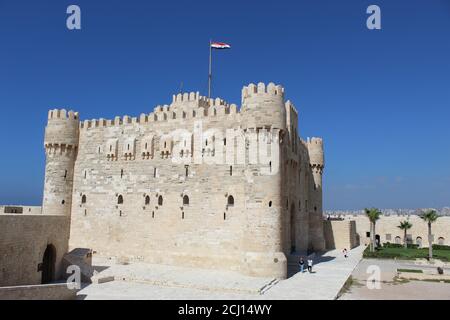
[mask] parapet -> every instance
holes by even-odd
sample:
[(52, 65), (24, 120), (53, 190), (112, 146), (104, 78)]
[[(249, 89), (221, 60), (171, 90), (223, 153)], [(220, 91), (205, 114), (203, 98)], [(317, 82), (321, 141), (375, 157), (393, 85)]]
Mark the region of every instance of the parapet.
[(270, 82), (267, 86), (261, 82), (256, 85), (252, 83), (242, 88), (242, 102), (241, 117), (243, 120), (243, 126), (249, 128), (256, 127), (254, 128), (266, 127), (270, 126), (274, 128), (282, 129), (282, 130), (286, 129), (286, 110), (284, 98), (284, 88), (280, 85), (276, 85)]
[(143, 124), (157, 122), (170, 121), (179, 119), (202, 118), (212, 117), (224, 115), (233, 115), (238, 113), (237, 105), (233, 104), (228, 104), (225, 100), (218, 98), (210, 98), (202, 96), (197, 92), (181, 93), (172, 96), (172, 103), (169, 105), (157, 105), (151, 113), (147, 114), (143, 113), (136, 117), (131, 117), (127, 115), (121, 117), (117, 116), (112, 120), (106, 120), (102, 118), (98, 119), (86, 120), (80, 122), (80, 129), (87, 129), (101, 127), (123, 126), (133, 124)]
[(280, 96), (282, 99), (284, 96), (284, 88), (280, 85), (276, 85), (272, 82), (267, 85), (267, 86), (263, 83), (261, 82), (256, 85), (252, 83), (247, 86), (244, 86), (242, 90), (242, 103), (244, 103), (244, 100), (251, 97), (258, 96), (267, 95)]
[(70, 111), (67, 112), (65, 109), (54, 109), (49, 111), (48, 116), (48, 122), (45, 131), (45, 142), (44, 144), (46, 148), (58, 148), (56, 147), (74, 148), (78, 146), (79, 122), (79, 116), (78, 112)]
[(52, 109), (54, 110), (49, 110), (48, 115), (48, 119), (49, 121), (56, 120), (72, 120), (79, 121), (79, 116), (78, 112), (75, 112), (71, 110), (67, 112), (65, 109)]

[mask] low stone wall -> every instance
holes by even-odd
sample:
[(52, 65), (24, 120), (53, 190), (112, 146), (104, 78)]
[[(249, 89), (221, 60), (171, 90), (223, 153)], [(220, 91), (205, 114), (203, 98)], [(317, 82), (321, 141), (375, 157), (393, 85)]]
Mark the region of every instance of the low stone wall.
[(65, 283), (57, 283), (59, 284), (35, 285), (24, 286), (4, 287), (0, 287), (0, 300), (75, 300), (78, 290), (76, 289), (69, 289)]
[[(425, 222), (418, 216), (413, 215), (409, 216), (383, 216), (376, 222), (376, 234), (378, 237), (381, 244), (388, 242), (403, 244), (403, 239), (404, 235), (402, 230), (398, 228), (398, 226), (402, 220), (407, 220), (412, 223), (412, 227), (407, 234), (411, 243), (420, 245), (418, 247), (428, 247), (428, 227), (426, 222)], [(450, 245), (450, 216), (442, 216), (437, 219), (435, 223), (432, 224), (433, 244), (439, 244)], [(346, 220), (352, 220), (356, 222), (356, 228), (362, 243), (365, 244), (370, 244), (370, 223), (368, 219), (365, 215), (359, 215), (355, 216), (351, 215), (346, 215), (342, 217)]]
[(355, 221), (341, 220), (324, 220), (324, 233), (326, 244), (327, 249), (341, 249), (341, 250), (345, 248), (349, 250), (359, 245), (356, 230), (356, 226)]
[(44, 254), (48, 246), (54, 248), (54, 280), (58, 280), (62, 275), (61, 264), (62, 258), (67, 251), (69, 232), (69, 217), (64, 216), (60, 216), (16, 214), (0, 214), (0, 286), (38, 285), (42, 283), (42, 267)]

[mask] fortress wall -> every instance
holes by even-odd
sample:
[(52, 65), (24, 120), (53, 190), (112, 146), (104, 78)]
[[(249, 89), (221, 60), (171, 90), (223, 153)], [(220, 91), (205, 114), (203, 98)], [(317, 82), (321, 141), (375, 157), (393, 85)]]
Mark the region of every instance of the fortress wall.
[[(408, 219), (408, 216), (383, 216), (376, 222), (376, 234), (380, 235), (380, 239), (381, 243), (396, 243), (395, 237), (400, 237), (400, 243), (403, 243), (404, 232), (397, 227), (401, 221)], [(409, 215), (409, 220), (412, 224), (412, 228), (408, 230), (407, 234), (411, 235), (412, 243), (417, 244), (417, 237), (422, 238), (422, 246), (428, 247), (428, 228), (426, 223), (418, 216)], [(437, 219), (437, 221), (432, 224), (432, 232), (434, 236), (434, 244), (438, 244), (438, 240), (440, 237), (444, 238), (444, 245), (450, 245), (450, 217), (445, 216)], [(368, 244), (370, 243), (370, 238), (366, 236), (366, 232), (370, 232), (370, 224), (368, 218), (363, 215), (359, 215), (355, 216), (351, 215), (347, 215), (343, 217), (346, 220), (354, 220), (356, 223), (356, 229), (360, 239), (361, 243)]]
[[(171, 150), (163, 147), (166, 135), (176, 129), (184, 128), (193, 132), (195, 119), (172, 120), (141, 123), (125, 118), (122, 124), (103, 127), (85, 127), (80, 130), (79, 150), (75, 166), (70, 247), (90, 247), (99, 255), (158, 263), (194, 265), (202, 267), (219, 267), (237, 270), (241, 267), (245, 247), (250, 250), (251, 245), (243, 238), (249, 227), (254, 230), (253, 237), (262, 240), (253, 243), (252, 251), (274, 251), (275, 236), (262, 227), (258, 232), (258, 224), (267, 226), (274, 221), (251, 221), (247, 213), (251, 208), (270, 218), (268, 202), (273, 201), (272, 211), (280, 206), (277, 197), (280, 193), (272, 182), (272, 176), (266, 176), (259, 194), (245, 191), (249, 184), (256, 183), (250, 178), (259, 173), (257, 168), (239, 164), (233, 165), (231, 177), (228, 164), (189, 164), (187, 178), (185, 165), (173, 163), (169, 154), (168, 158), (160, 153)], [(225, 128), (238, 127), (237, 114), (203, 118), (203, 131), (219, 128), (225, 138)], [(114, 139), (113, 149), (118, 159), (108, 160), (108, 143)], [(248, 159), (248, 150), (243, 152), (236, 146), (236, 157)], [(148, 155), (142, 156), (142, 149), (146, 140), (149, 145)], [(124, 154), (128, 148), (128, 141), (131, 145), (130, 160), (125, 160)], [(212, 152), (214, 148), (210, 141), (208, 146), (202, 144), (206, 152)], [(234, 196), (234, 206), (227, 206), (228, 196)], [(183, 205), (183, 195), (189, 196), (189, 206)], [(123, 197), (123, 204), (118, 204), (119, 194)], [(163, 197), (163, 205), (158, 204), (159, 195)], [(149, 204), (144, 203), (148, 195), (150, 200)], [(86, 195), (86, 203), (82, 203), (83, 195)], [(213, 143), (224, 143), (222, 138)], [(232, 145), (228, 139), (226, 149)], [(254, 228), (248, 223), (255, 223)], [(168, 140), (172, 145), (176, 142)]]
[(78, 289), (69, 289), (66, 283), (58, 283), (56, 284), (34, 285), (18, 286), (4, 287), (0, 287), (0, 300), (75, 300), (77, 296)]
[(351, 220), (346, 220), (342, 221), (336, 220), (324, 220), (324, 230), (326, 245), (326, 249), (337, 249), (341, 250), (345, 249), (350, 250), (358, 245), (356, 230), (356, 225), (355, 221)]
[(38, 265), (43, 262), (43, 256), (48, 244), (52, 244), (56, 250), (56, 276), (60, 275), (59, 267), (63, 256), (67, 251), (69, 228), (69, 217), (59, 216), (18, 214), (0, 214), (0, 286), (32, 285), (41, 283), (41, 271), (38, 271)]
[[(68, 169), (69, 182), (73, 181), (70, 203), (71, 225), (70, 248), (81, 247), (92, 248), (95, 254), (123, 259), (238, 270), (251, 275), (286, 277), (286, 255), (290, 254), (292, 247), (296, 250), (320, 249), (324, 234), (311, 219), (321, 215), (321, 192), (310, 192), (316, 178), (321, 181), (321, 169), (313, 174), (309, 156), (309, 144), (298, 138), (297, 122), (298, 116), (294, 106), (284, 100), (284, 89), (272, 83), (266, 85), (259, 83), (243, 87), (241, 109), (220, 99), (209, 99), (196, 93), (175, 94), (170, 105), (157, 106), (153, 112), (135, 117), (116, 117), (112, 120), (99, 119), (80, 121), (73, 175)], [(50, 182), (56, 181), (63, 166), (59, 155), (54, 163), (59, 166), (49, 174)], [(53, 133), (61, 128), (59, 118), (49, 117), (48, 132)], [(51, 133), (51, 147), (62, 144)], [(49, 187), (43, 199), (52, 200), (53, 195)], [(238, 131), (241, 136), (234, 139), (227, 129)], [(265, 149), (272, 157), (266, 158), (257, 152)], [(53, 188), (60, 192), (59, 197), (66, 196), (65, 188)], [(51, 208), (58, 209), (62, 204), (53, 200)], [(174, 155), (181, 155), (181, 159), (186, 161), (174, 162)], [(273, 145), (281, 145), (281, 150), (274, 150)], [(183, 202), (185, 197), (189, 197), (189, 205)], [(230, 196), (234, 199), (232, 205), (228, 200)], [(316, 209), (312, 215), (312, 203)], [(61, 179), (60, 184), (69, 184)], [(267, 140), (268, 133), (273, 135)]]
[(42, 212), (42, 207), (40, 206), (32, 206), (12, 205), (4, 205), (0, 206), (0, 214), (5, 214), (3, 213), (10, 214), (41, 214)]
[(309, 213), (306, 204), (309, 198), (308, 189), (311, 184), (311, 177), (309, 173), (310, 168), (307, 162), (307, 149), (300, 145), (297, 152), (293, 152), (290, 144), (285, 146), (284, 152), (286, 159), (283, 166), (283, 205), (286, 211), (284, 218), (284, 251), (287, 256), (294, 250), (300, 252), (308, 250), (309, 244)]

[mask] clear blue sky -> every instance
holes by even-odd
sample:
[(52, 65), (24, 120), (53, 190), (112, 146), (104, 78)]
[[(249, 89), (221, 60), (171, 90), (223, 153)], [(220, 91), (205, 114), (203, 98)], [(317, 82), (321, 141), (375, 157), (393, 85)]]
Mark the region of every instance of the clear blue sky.
[[(324, 205), (326, 209), (359, 209), (366, 206), (389, 207), (442, 207), (450, 204), (450, 0), (365, 0), (219, 1), (130, 1), (42, 0), (38, 1), (0, 0), (0, 106), (2, 113), (0, 132), (0, 203), (41, 204), (45, 160), (43, 138), (48, 108), (64, 108), (78, 110), (83, 119), (106, 118), (127, 114), (133, 116), (152, 111), (155, 105), (168, 103), (183, 81), (185, 91), (199, 91), (206, 95), (209, 39), (231, 43), (232, 50), (216, 52), (214, 67), (216, 74), (214, 95), (239, 105), (241, 87), (251, 82), (275, 82), (285, 86), (287, 96), (299, 109), (299, 125), (301, 137), (320, 136), (325, 140), (326, 164), (324, 179)], [(80, 5), (82, 13), (82, 31), (69, 31), (66, 27), (66, 7), (71, 4)], [(382, 12), (382, 31), (369, 31), (366, 27), (366, 8), (371, 4), (380, 5)]]

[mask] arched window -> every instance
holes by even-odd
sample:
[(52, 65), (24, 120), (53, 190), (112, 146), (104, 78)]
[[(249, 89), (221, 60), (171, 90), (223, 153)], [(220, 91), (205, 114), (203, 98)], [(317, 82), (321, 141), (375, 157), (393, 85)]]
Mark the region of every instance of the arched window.
[(123, 204), (123, 200), (124, 202), (123, 197), (124, 196), (120, 195), (118, 197), (118, 202), (116, 203), (121, 204)]
[(397, 244), (401, 244), (401, 237), (397, 236), (395, 238), (395, 243)]
[(420, 249), (421, 246), (422, 248), (422, 238), (421, 237), (417, 237), (416, 239), (416, 243)]
[(228, 207), (230, 207), (234, 206), (234, 197), (231, 195), (229, 196), (228, 197), (227, 203)]
[(186, 195), (184, 195), (183, 198), (183, 206), (189, 206), (189, 197)]
[(145, 205), (149, 205), (150, 203), (150, 197), (148, 194), (145, 198)]
[(82, 204), (86, 204), (87, 200), (87, 199), (86, 195), (83, 195), (81, 201)]
[(272, 201), (269, 201), (269, 207), (272, 207)]
[(160, 195), (158, 198), (158, 205), (161, 206), (163, 205), (163, 197)]
[(440, 245), (444, 245), (445, 241), (446, 240), (442, 237), (439, 237), (438, 240), (438, 244)]

